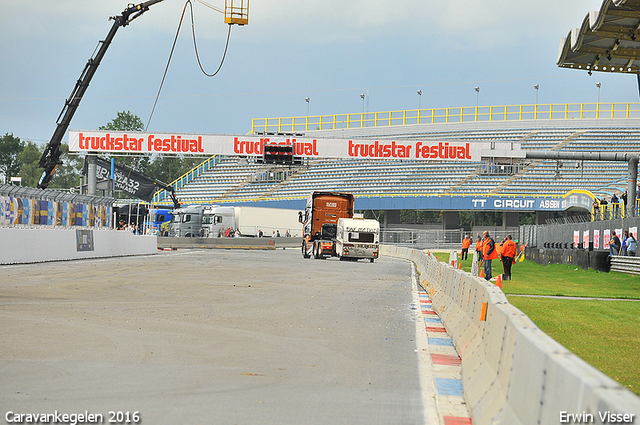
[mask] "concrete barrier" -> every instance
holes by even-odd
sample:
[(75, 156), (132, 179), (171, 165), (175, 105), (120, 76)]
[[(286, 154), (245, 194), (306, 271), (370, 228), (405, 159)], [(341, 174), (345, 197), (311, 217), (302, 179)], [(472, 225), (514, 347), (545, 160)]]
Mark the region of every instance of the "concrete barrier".
[[(417, 250), (391, 246), (381, 246), (381, 254), (410, 260), (414, 262), (420, 275), (420, 283), (430, 294), (434, 309), (438, 312), (462, 359), (462, 373), (464, 393), (476, 425), (490, 424), (527, 425), (570, 423), (610, 423), (599, 418), (601, 414), (627, 415), (627, 420), (640, 421), (640, 398), (570, 352), (543, 332), (523, 313), (508, 303), (506, 296), (499, 288), (482, 279), (438, 261), (433, 255)], [(582, 415), (587, 420), (569, 420), (568, 415)], [(625, 417), (621, 416), (612, 422), (622, 423)]]
[(250, 238), (246, 237), (232, 238), (200, 238), (178, 237), (158, 237), (157, 243), (158, 249), (194, 249), (198, 248), (211, 249), (279, 249), (284, 248), (301, 249), (302, 238), (287, 237), (273, 238)]
[(15, 264), (78, 259), (151, 254), (157, 253), (157, 236), (139, 236), (129, 232), (104, 229), (55, 229), (13, 228), (0, 228), (0, 264)]

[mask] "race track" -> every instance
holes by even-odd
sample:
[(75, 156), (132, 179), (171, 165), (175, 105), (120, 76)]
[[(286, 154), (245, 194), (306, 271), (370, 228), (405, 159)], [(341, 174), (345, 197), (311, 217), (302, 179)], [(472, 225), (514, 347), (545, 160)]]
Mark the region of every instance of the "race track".
[(74, 261), (0, 267), (0, 408), (5, 422), (7, 413), (101, 413), (108, 424), (109, 412), (139, 412), (143, 424), (421, 424), (438, 415), (425, 409), (428, 390), (420, 381), (419, 351), (416, 340), (417, 323), (415, 294), (412, 290), (412, 265), (405, 261), (383, 257), (374, 263), (303, 259), (298, 249), (262, 251), (232, 250), (191, 250), (164, 252), (150, 256)]

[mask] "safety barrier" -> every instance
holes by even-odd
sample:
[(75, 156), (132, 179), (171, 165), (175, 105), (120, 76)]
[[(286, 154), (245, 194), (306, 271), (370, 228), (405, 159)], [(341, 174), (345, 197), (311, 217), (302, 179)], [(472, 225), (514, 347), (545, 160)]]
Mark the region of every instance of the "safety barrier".
[(10, 185), (0, 184), (0, 227), (18, 227), (25, 228), (44, 227), (49, 228), (56, 227), (60, 228), (73, 227), (109, 228), (111, 224), (111, 219), (113, 199), (101, 197), (77, 194), (53, 190), (44, 190)]
[(610, 270), (629, 274), (640, 275), (640, 257), (620, 256), (611, 256), (611, 263)]
[(98, 258), (153, 254), (157, 253), (157, 236), (151, 236), (135, 235), (131, 232), (106, 229), (72, 228), (6, 228), (0, 227), (0, 264), (19, 264), (92, 258)]
[(496, 286), (439, 261), (429, 254), (421, 251), (384, 245), (380, 254), (407, 259), (414, 262), (420, 275), (420, 283), (430, 295), (434, 310), (438, 312), (462, 359), (462, 371), (464, 394), (471, 411), (474, 424), (536, 425), (561, 423), (571, 415), (592, 415), (589, 420), (572, 422), (604, 423), (599, 414), (632, 415), (636, 422), (640, 416), (640, 399), (617, 383), (570, 352), (543, 332), (524, 314), (510, 304), (502, 291)]

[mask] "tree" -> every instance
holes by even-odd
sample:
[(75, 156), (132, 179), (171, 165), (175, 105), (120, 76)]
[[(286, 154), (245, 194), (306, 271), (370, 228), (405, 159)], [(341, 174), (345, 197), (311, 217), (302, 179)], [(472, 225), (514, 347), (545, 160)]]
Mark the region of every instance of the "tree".
[(42, 152), (36, 144), (28, 140), (25, 144), (23, 149), (19, 156), (19, 160), (21, 165), (18, 175), (22, 178), (22, 186), (36, 187), (43, 170), (39, 166), (39, 160), (42, 154)]
[[(117, 112), (117, 117), (112, 120), (104, 126), (100, 126), (98, 130), (107, 131), (144, 131), (144, 125), (140, 117), (130, 112), (132, 111), (123, 111), (121, 112)], [(149, 165), (150, 161), (150, 154), (125, 154), (124, 156), (120, 156), (115, 160), (118, 164), (126, 166), (140, 172), (144, 173)], [(108, 156), (109, 160), (112, 156)]]
[(117, 117), (112, 120), (104, 126), (99, 127), (99, 130), (114, 131), (144, 131), (144, 125), (142, 121), (139, 116), (133, 114), (129, 111), (125, 112), (123, 111), (121, 112), (117, 112)]
[(4, 182), (7, 183), (12, 176), (16, 176), (20, 170), (20, 161), (19, 156), (24, 147), (24, 143), (17, 137), (12, 134), (6, 133), (4, 136), (0, 137), (0, 174), (3, 178)]
[(62, 163), (56, 171), (56, 177), (49, 186), (51, 188), (62, 188), (66, 189), (80, 186), (80, 175), (83, 165), (83, 159), (77, 155), (71, 156), (69, 154), (69, 146), (64, 144), (60, 146)]

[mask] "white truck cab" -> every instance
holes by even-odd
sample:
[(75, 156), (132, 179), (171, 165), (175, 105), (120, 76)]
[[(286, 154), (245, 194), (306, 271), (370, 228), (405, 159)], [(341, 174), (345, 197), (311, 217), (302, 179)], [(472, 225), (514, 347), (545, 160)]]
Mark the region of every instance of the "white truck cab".
[(336, 240), (336, 254), (341, 260), (354, 259), (368, 259), (372, 262), (379, 256), (379, 238), (380, 226), (378, 220), (358, 218), (340, 218), (337, 223)]

